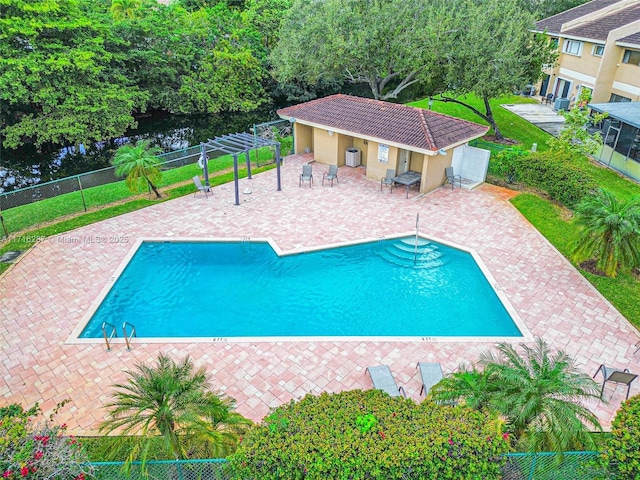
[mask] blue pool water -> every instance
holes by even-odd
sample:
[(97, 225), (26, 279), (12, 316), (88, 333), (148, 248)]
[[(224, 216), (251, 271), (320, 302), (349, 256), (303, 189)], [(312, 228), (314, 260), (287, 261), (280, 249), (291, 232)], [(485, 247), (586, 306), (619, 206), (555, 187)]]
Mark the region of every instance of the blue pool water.
[(138, 337), (240, 337), (309, 336), (522, 336), (516, 326), (470, 254), (447, 246), (419, 239), (416, 256), (415, 238), (386, 240), (281, 257), (277, 256), (268, 243), (187, 243), (143, 242), (82, 333), (81, 338), (102, 337), (101, 324), (106, 321), (119, 327), (124, 320), (136, 326)]

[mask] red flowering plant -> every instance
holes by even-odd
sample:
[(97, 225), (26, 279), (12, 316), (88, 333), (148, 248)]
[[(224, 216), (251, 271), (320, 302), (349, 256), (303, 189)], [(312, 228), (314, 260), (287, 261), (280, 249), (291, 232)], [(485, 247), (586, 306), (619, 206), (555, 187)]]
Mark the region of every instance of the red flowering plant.
[(58, 425), (53, 421), (54, 415), (67, 401), (59, 403), (51, 416), (44, 420), (39, 418), (41, 412), (38, 404), (26, 411), (19, 405), (15, 404), (0, 409), (0, 479), (16, 480), (20, 479), (33, 480), (56, 479), (84, 480), (86, 474), (92, 472), (87, 457), (81, 446), (73, 436), (66, 435), (66, 424)]

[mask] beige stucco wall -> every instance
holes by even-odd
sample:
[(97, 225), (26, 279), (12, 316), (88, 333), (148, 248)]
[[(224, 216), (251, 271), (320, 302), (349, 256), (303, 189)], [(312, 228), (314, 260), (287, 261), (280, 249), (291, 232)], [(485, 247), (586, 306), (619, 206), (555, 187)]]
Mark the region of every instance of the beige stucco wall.
[(397, 170), (398, 147), (389, 147), (389, 152), (388, 163), (383, 163), (378, 160), (378, 150), (379, 142), (369, 141), (368, 144), (368, 161), (366, 171), (366, 175), (367, 177), (378, 181), (385, 176), (387, 168)]
[(595, 103), (604, 103), (609, 101), (611, 96), (613, 83), (619, 73), (619, 65), (622, 59), (624, 49), (616, 46), (614, 42), (608, 42), (605, 47), (605, 50), (597, 77), (597, 81), (592, 100)]
[(431, 191), (443, 185), (446, 179), (445, 174), (445, 168), (451, 166), (452, 158), (452, 150), (448, 150), (446, 155), (425, 156), (425, 167), (422, 173), (422, 178), (420, 191), (424, 193)]
[(328, 165), (337, 165), (341, 167), (345, 165), (347, 148), (354, 147), (354, 138), (350, 136), (331, 131), (331, 135), (327, 129), (319, 128), (313, 128), (313, 142), (314, 158), (316, 162)]
[[(628, 64), (620, 63), (617, 69), (615, 80), (617, 82), (612, 85), (611, 92), (630, 98), (633, 101), (640, 101), (640, 66)], [(623, 88), (618, 88), (616, 83), (621, 83), (624, 84)]]
[(294, 123), (294, 152), (297, 154), (302, 154), (307, 147), (313, 150), (313, 128), (307, 125), (303, 125), (299, 123)]
[(338, 149), (336, 153), (337, 161), (338, 166), (344, 166), (346, 161), (346, 149), (353, 146), (353, 137), (345, 135), (338, 134)]
[(581, 56), (577, 56), (568, 54), (561, 53), (558, 59), (559, 65), (564, 68), (594, 76), (597, 74), (597, 66), (591, 68), (591, 61), (589, 57), (592, 57), (587, 48), (588, 43), (583, 46), (583, 51)]
[(330, 136), (327, 130), (318, 128), (313, 128), (314, 152), (314, 158), (317, 162), (329, 165), (337, 164), (338, 140), (339, 135), (335, 132)]
[(410, 164), (409, 168), (414, 171), (421, 172), (423, 171), (424, 159), (425, 155), (420, 153), (411, 151), (410, 154)]
[(368, 142), (365, 143), (365, 140), (358, 138), (353, 138), (353, 147), (360, 150), (361, 160), (361, 164), (366, 166), (368, 162), (368, 151), (369, 149)]

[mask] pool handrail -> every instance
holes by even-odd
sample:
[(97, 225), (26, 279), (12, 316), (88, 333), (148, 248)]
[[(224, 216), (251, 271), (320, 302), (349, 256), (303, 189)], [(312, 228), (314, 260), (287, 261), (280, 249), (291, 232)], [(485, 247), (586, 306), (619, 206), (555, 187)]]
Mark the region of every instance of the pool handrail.
[[(122, 324), (123, 333), (125, 341), (127, 347), (127, 351), (131, 351), (131, 341), (130, 343), (131, 338), (136, 337), (137, 337), (135, 326), (130, 323), (126, 321)], [(127, 325), (131, 327), (131, 335), (127, 335)]]
[[(102, 324), (102, 330), (105, 342), (107, 347), (107, 351), (111, 351), (111, 346), (110, 341), (111, 343), (112, 338), (116, 337), (117, 339), (117, 332), (116, 327), (112, 324), (105, 321)], [(110, 335), (107, 335), (107, 326), (111, 328), (111, 332)]]

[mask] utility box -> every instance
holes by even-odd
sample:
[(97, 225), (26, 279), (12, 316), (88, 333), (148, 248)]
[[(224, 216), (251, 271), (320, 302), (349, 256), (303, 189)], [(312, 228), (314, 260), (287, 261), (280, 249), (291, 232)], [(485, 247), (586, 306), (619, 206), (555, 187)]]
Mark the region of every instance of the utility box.
[(353, 148), (347, 148), (345, 154), (345, 162), (347, 166), (353, 167), (357, 167), (361, 165), (361, 153), (359, 149)]
[(562, 110), (567, 111), (569, 110), (570, 99), (566, 98), (559, 98), (555, 100), (554, 107), (554, 111), (558, 111)]

